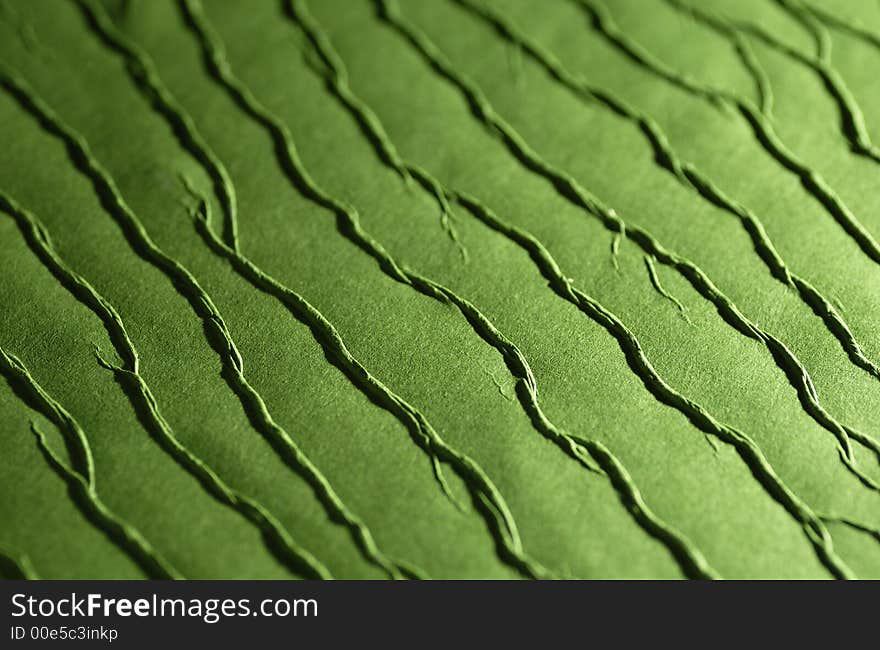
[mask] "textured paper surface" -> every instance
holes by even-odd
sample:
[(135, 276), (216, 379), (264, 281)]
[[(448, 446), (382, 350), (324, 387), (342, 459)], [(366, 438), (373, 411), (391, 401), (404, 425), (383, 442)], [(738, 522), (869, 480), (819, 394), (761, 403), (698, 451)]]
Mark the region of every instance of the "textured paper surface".
[(4, 2), (2, 7), (0, 348), (0, 536), (4, 573), (54, 578), (387, 578), (782, 578), (879, 577), (880, 267), (877, 154), (871, 139), (880, 139), (880, 10), (866, 2), (746, 2), (463, 0), (260, 2)]

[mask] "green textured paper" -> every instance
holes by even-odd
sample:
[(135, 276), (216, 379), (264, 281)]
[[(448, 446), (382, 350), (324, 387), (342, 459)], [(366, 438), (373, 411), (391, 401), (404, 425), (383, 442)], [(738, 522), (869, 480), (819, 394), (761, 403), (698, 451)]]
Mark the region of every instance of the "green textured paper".
[(0, 569), (5, 577), (84, 578), (880, 578), (880, 234), (880, 85), (880, 8), (857, 0), (316, 0), (0, 1), (0, 375)]

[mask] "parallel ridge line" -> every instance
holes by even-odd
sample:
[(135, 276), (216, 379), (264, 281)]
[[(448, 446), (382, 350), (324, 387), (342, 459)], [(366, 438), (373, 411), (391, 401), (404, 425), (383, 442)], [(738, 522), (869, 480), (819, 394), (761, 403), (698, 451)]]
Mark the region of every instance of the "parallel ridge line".
[(827, 212), (872, 261), (880, 265), (880, 244), (819, 173), (799, 158), (781, 141), (769, 119), (749, 101), (729, 91), (699, 83), (686, 74), (674, 70), (620, 30), (607, 8), (596, 0), (572, 0), (587, 14), (594, 29), (625, 56), (648, 72), (698, 98), (717, 106), (726, 104), (735, 106), (750, 126), (757, 141), (778, 164), (798, 178), (805, 189)]
[[(694, 578), (714, 578), (718, 575), (708, 564), (700, 551), (684, 536), (649, 510), (638, 488), (625, 468), (606, 446), (597, 440), (575, 437), (556, 425), (545, 415), (539, 403), (537, 384), (531, 367), (523, 354), (474, 304), (445, 287), (413, 272), (407, 271), (413, 287), (434, 298), (439, 292), (459, 309), (480, 337), (500, 353), (516, 382), (516, 393), (522, 407), (529, 416), (535, 429), (559, 446), (565, 453), (591, 471), (595, 460), (609, 477), (622, 502), (646, 532), (664, 544), (677, 560), (685, 574)], [(367, 139), (374, 147), (379, 158), (403, 177), (410, 175), (416, 178), (429, 196), (440, 191), (445, 204), (452, 194), (427, 171), (402, 158), (375, 112), (350, 88), (346, 66), (323, 27), (310, 13), (305, 0), (293, 0), (286, 5), (289, 14), (305, 33), (326, 65), (330, 91), (349, 111), (365, 132)]]
[[(463, 481), (494, 537), (500, 557), (524, 575), (534, 578), (550, 577), (551, 573), (525, 552), (515, 520), (501, 493), (478, 463), (446, 442), (421, 412), (393, 391), (367, 369), (351, 354), (339, 333), (326, 317), (301, 295), (261, 269), (247, 257), (226, 245), (211, 228), (208, 204), (203, 202), (197, 223), (206, 242), (215, 253), (227, 259), (234, 269), (257, 288), (276, 298), (290, 310), (293, 316), (308, 327), (328, 358), (364, 394), (396, 417), (405, 425), (414, 441), (431, 459), (437, 479), (450, 499), (454, 499), (441, 471), (440, 462), (449, 465)], [(311, 176), (302, 161), (289, 127), (264, 106), (235, 74), (226, 56), (224, 43), (211, 24), (199, 0), (182, 0), (180, 4), (185, 20), (202, 49), (207, 69), (216, 82), (225, 89), (240, 108), (272, 136), (280, 165), (290, 181), (303, 196), (336, 216), (339, 230), (359, 247), (375, 258), (387, 275), (408, 284), (407, 274), (377, 241), (361, 228), (358, 212), (321, 188)]]
[(718, 15), (709, 10), (699, 9), (682, 0), (662, 0), (677, 11), (697, 21), (702, 23), (731, 41), (737, 54), (746, 70), (752, 78), (758, 97), (761, 112), (769, 118), (772, 117), (774, 98), (771, 82), (767, 74), (747, 39)]
[[(528, 250), (534, 261), (542, 267), (547, 278), (562, 297), (570, 300), (613, 335), (626, 353), (631, 366), (656, 398), (680, 411), (705, 434), (713, 435), (735, 447), (766, 490), (801, 524), (823, 563), (837, 577), (852, 577), (852, 572), (834, 552), (828, 531), (811, 510), (784, 485), (751, 438), (717, 421), (700, 406), (671, 389), (659, 376), (644, 356), (641, 346), (632, 334), (618, 319), (591, 298), (571, 288), (546, 250), (530, 236), (524, 237), (516, 228), (503, 226), (498, 218), (486, 218), (484, 222), (505, 234)], [(730, 314), (739, 314), (738, 310), (696, 266), (662, 247), (647, 233), (627, 227), (616, 213), (583, 189), (571, 176), (559, 172), (536, 154), (522, 139), (494, 110), (478, 87), (458, 72), (432, 41), (401, 14), (398, 4), (391, 0), (380, 0), (380, 17), (407, 40), (423, 57), (434, 71), (459, 89), (466, 98), (474, 114), (493, 132), (498, 134), (524, 166), (550, 180), (563, 195), (579, 205), (615, 232), (622, 232), (661, 262), (673, 266), (688, 279), (709, 291)], [(472, 214), (486, 217), (489, 213), (471, 202)], [(841, 436), (841, 444), (849, 443), (846, 437)], [(856, 470), (852, 464), (846, 464), (852, 470)]]
[(503, 221), (476, 198), (463, 194), (456, 194), (456, 200), (487, 226), (508, 237), (526, 251), (556, 294), (574, 305), (587, 316), (606, 330), (616, 340), (633, 372), (657, 400), (677, 410), (701, 431), (730, 445), (735, 449), (765, 491), (799, 523), (820, 560), (835, 577), (845, 579), (855, 578), (855, 574), (835, 552), (830, 534), (822, 521), (779, 477), (753, 439), (746, 434), (719, 421), (701, 406), (675, 390), (659, 375), (648, 359), (639, 341), (617, 316), (571, 283), (543, 244), (530, 233)]
[[(257, 501), (238, 492), (225, 483), (219, 475), (180, 441), (160, 411), (154, 395), (138, 369), (136, 362), (138, 356), (131, 340), (120, 326), (121, 320), (106, 300), (101, 299), (88, 283), (82, 284), (71, 273), (68, 286), (77, 286), (75, 294), (101, 318), (106, 328), (114, 331), (113, 344), (120, 347), (123, 365), (119, 366), (107, 361), (96, 348), (96, 355), (102, 366), (113, 372), (124, 388), (131, 403), (150, 423), (153, 435), (164, 449), (214, 497), (243, 516), (262, 532), (270, 547), (287, 567), (301, 575), (317, 579), (328, 579), (332, 577), (328, 569), (316, 558), (293, 539), (276, 517)], [(210, 297), (186, 268), (163, 252), (153, 241), (137, 216), (127, 204), (109, 173), (92, 153), (87, 141), (71, 127), (21, 79), (5, 71), (0, 71), (0, 84), (45, 130), (64, 143), (78, 171), (90, 180), (104, 208), (120, 227), (131, 245), (140, 256), (165, 274), (204, 322), (214, 347), (221, 356), (225, 372), (242, 373), (243, 362), (222, 317)]]
[(780, 52), (800, 64), (814, 71), (819, 77), (838, 108), (841, 121), (841, 129), (849, 144), (852, 151), (876, 162), (880, 162), (880, 150), (872, 143), (861, 107), (841, 75), (831, 62), (831, 40), (827, 31), (804, 6), (789, 0), (773, 0), (781, 5), (813, 35), (817, 43), (817, 53), (806, 54), (791, 46), (763, 27), (752, 22), (715, 17), (712, 25), (706, 12), (678, 0), (666, 0), (678, 6), (683, 13), (690, 13), (693, 18), (712, 27), (715, 32), (733, 42), (749, 36)]
[(180, 143), (202, 166), (214, 184), (214, 189), (223, 209), (225, 220), (224, 236), (228, 244), (237, 250), (239, 246), (237, 204), (235, 186), (223, 163), (199, 132), (190, 116), (161, 80), (155, 65), (147, 53), (135, 42), (115, 26), (112, 20), (98, 0), (76, 0), (84, 15), (89, 26), (103, 44), (124, 58), (128, 72), (141, 92), (158, 112), (165, 118)]
[[(755, 250), (777, 280), (796, 289), (801, 299), (819, 316), (847, 353), (853, 364), (880, 379), (880, 368), (867, 358), (838, 310), (808, 281), (790, 270), (776, 249), (760, 219), (750, 210), (729, 197), (691, 164), (680, 159), (657, 122), (603, 89), (592, 86), (581, 77), (571, 72), (553, 55), (502, 15), (473, 0), (454, 0), (474, 14), (493, 25), (504, 37), (515, 42), (554, 79), (576, 95), (596, 100), (601, 106), (636, 125), (650, 143), (658, 165), (672, 174), (686, 187), (694, 191), (702, 198), (737, 217), (752, 239)], [(874, 437), (839, 422), (821, 406), (812, 378), (804, 365), (784, 343), (747, 319), (731, 300), (721, 292), (695, 264), (670, 251), (665, 255), (656, 255), (662, 247), (648, 232), (625, 224), (613, 211), (602, 206), (597, 199), (562, 172), (541, 161), (516, 132), (489, 105), (484, 116), (501, 133), (509, 149), (531, 169), (535, 169), (558, 187), (562, 186), (562, 194), (600, 219), (609, 230), (629, 238), (653, 258), (678, 270), (702, 296), (714, 304), (725, 321), (742, 334), (763, 343), (795, 389), (805, 411), (820, 425), (837, 438), (844, 463), (869, 489), (880, 489), (876, 481), (858, 468), (850, 443), (850, 437), (880, 456), (880, 443)], [(479, 89), (470, 84), (466, 91), (482, 101), (487, 101)]]
[[(108, 508), (99, 496), (93, 474), (89, 477), (63, 461), (59, 455), (50, 448), (45, 436), (32, 421), (31, 426), (41, 451), (49, 464), (65, 482), (75, 502), (84, 515), (122, 551), (126, 554), (151, 578), (172, 580), (183, 579), (182, 574), (132, 525)], [(16, 388), (16, 392), (25, 403), (36, 408), (59, 428), (68, 443), (81, 450), (80, 455), (92, 456), (88, 439), (73, 416), (39, 384), (19, 358), (0, 347), (0, 373)]]
[[(215, 154), (191, 117), (163, 81), (150, 55), (134, 41), (118, 30), (102, 7), (91, 0), (77, 0), (86, 15), (90, 27), (109, 48), (123, 57), (127, 64), (126, 68), (136, 87), (178, 136), (179, 142), (203, 167), (210, 178), (214, 179), (214, 189), (225, 216), (224, 242), (234, 250), (239, 251), (239, 234), (237, 200), (233, 181), (221, 159)], [(388, 557), (378, 546), (372, 533), (361, 518), (347, 506), (324, 475), (298, 446), (291, 435), (273, 418), (259, 392), (246, 380), (240, 355), (236, 353), (238, 363), (226, 376), (259, 432), (267, 439), (282, 459), (310, 486), (331, 519), (346, 528), (365, 559), (394, 579), (426, 574), (421, 569), (413, 571)]]

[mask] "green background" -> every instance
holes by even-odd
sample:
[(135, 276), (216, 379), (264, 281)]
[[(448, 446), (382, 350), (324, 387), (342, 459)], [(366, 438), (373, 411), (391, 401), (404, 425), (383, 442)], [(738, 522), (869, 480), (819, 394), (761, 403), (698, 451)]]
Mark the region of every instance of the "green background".
[[(880, 246), (879, 159), (869, 139), (880, 139), (880, 4), (864, 1), (690, 0), (702, 13), (662, 0), (606, 0), (604, 5), (564, 0), (402, 0), (381, 5), (370, 0), (248, 1), (243, 0), (82, 2), (1, 0), (0, 190), (40, 220), (58, 256), (116, 310), (140, 356), (139, 373), (175, 439), (233, 491), (261, 505), (326, 578), (394, 578), (377, 553), (407, 574), (440, 578), (880, 578), (880, 371)], [(162, 443), (131, 384), (97, 362), (95, 346), (116, 365), (121, 350), (93, 306), (58, 280), (7, 209), (0, 214), (0, 344), (82, 428), (94, 457), (95, 486), (86, 499), (39, 448), (32, 421), (76, 473), (69, 432), (8, 367), (0, 388), (0, 539), (6, 570), (59, 579), (159, 577), (118, 530), (86, 512), (96, 498), (181, 576), (195, 579), (312, 577), (236, 507), (217, 499)], [(57, 135), (58, 122), (76, 133), (158, 249), (189, 271), (216, 307), (241, 355), (246, 383), (376, 544), (372, 555), (284, 455), (229, 369), (229, 352), (187, 288), (161, 269), (76, 150)], [(216, 177), (220, 164), (234, 187), (240, 255), (209, 245), (196, 217), (208, 213), (219, 237), (229, 211)], [(19, 82), (54, 113), (51, 121), (9, 88)], [(291, 167), (280, 134), (295, 144), (307, 182)], [(298, 293), (314, 310), (290, 309), (280, 285)], [(455, 196), (474, 197), (498, 222)], [(418, 279), (438, 284), (449, 294), (432, 295)], [(274, 289), (255, 279), (254, 269), (278, 282)]]

